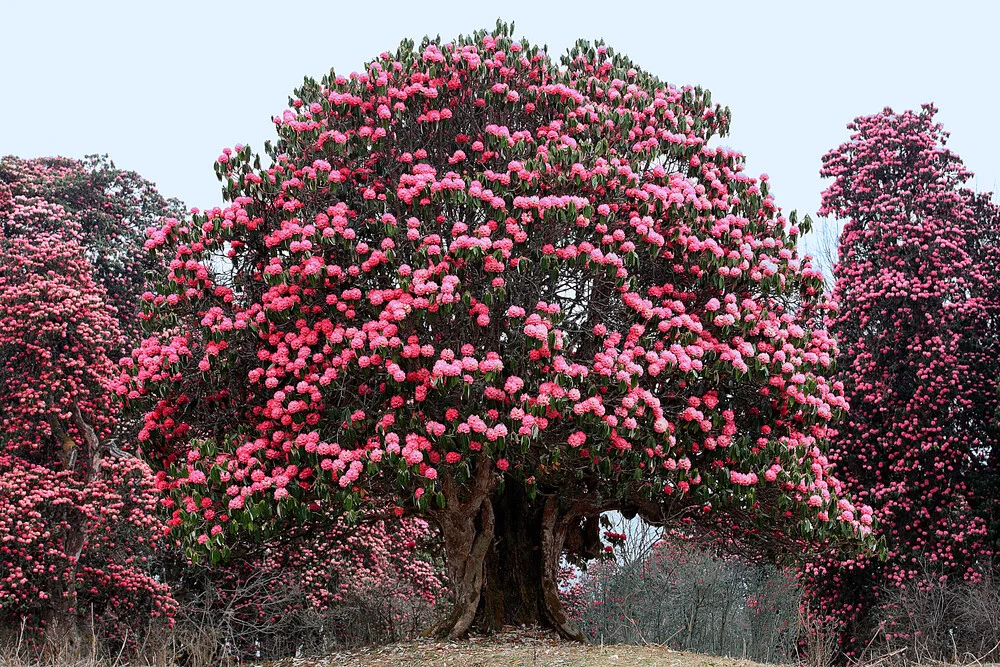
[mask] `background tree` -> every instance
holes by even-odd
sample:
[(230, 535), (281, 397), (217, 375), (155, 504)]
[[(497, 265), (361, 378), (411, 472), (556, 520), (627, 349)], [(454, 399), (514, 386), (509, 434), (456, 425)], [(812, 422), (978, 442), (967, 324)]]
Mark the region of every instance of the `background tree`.
[(626, 526), (623, 533), (606, 532), (605, 537), (614, 547), (614, 557), (588, 567), (586, 571), (571, 578), (567, 587), (567, 608), (593, 642), (633, 644), (658, 644), (696, 653), (737, 656), (765, 663), (795, 662), (800, 631), (798, 620), (802, 596), (794, 571), (784, 570), (765, 563), (754, 563), (718, 549), (719, 542), (679, 533), (667, 534), (646, 529), (636, 533)]
[(452, 612), (434, 630), (458, 637), (475, 622), (486, 630), (510, 623), (542, 622), (580, 639), (559, 603), (556, 578), (563, 551), (585, 556), (599, 547), (597, 517), (616, 508), (660, 524), (684, 520), (723, 525), (729, 535), (775, 552), (814, 540), (870, 533), (868, 510), (842, 497), (823, 451), (827, 426), (845, 404), (839, 387), (827, 379), (837, 347), (818, 323), (825, 311), (821, 274), (795, 255), (799, 228), (781, 216), (766, 183), (744, 175), (742, 155), (707, 143), (728, 130), (729, 113), (700, 88), (670, 86), (602, 44), (577, 43), (558, 63), (500, 23), (495, 32), (402, 46), (367, 63), (361, 74), (307, 79), (275, 123), (279, 137), (264, 161), (245, 147), (223, 151), (217, 166), (228, 204), (184, 220), (168, 220), (151, 234), (146, 246), (169, 265), (167, 279), (143, 297), (151, 334), (135, 353), (118, 391), (147, 414), (139, 440), (177, 503), (170, 523), (188, 544), (224, 558), (245, 534), (274, 535), (386, 503), (431, 518), (442, 530), (454, 598)]
[(838, 375), (852, 408), (833, 439), (832, 459), (858, 498), (874, 506), (888, 544), (889, 560), (882, 564), (861, 560), (820, 567), (811, 574), (821, 613), (852, 624), (847, 636), (864, 643), (871, 637), (872, 610), (879, 605), (880, 588), (907, 586), (930, 570), (935, 581), (980, 579), (990, 562), (987, 518), (996, 511), (1000, 428), (997, 422), (1000, 294), (1000, 215), (987, 196), (975, 194), (964, 185), (971, 175), (958, 157), (944, 147), (948, 134), (934, 121), (935, 107), (926, 104), (919, 112), (886, 110), (850, 123), (851, 139), (824, 157), (822, 175), (834, 179), (823, 195), (820, 214), (847, 220), (840, 241), (834, 294), (841, 307), (832, 329), (839, 343)]
[(78, 219), (63, 207), (38, 197), (12, 196), (8, 187), (0, 191), (0, 427), (0, 626), (9, 631), (46, 629), (53, 640), (66, 641), (71, 649), (80, 649), (80, 625), (86, 617), (96, 631), (118, 643), (152, 618), (170, 616), (174, 606), (167, 587), (155, 580), (149, 556), (163, 533), (163, 524), (152, 514), (158, 502), (149, 466), (123, 453), (113, 439), (117, 415), (106, 387), (116, 368), (107, 355), (125, 343), (114, 312), (106, 303), (104, 289), (93, 279)]
[(157, 223), (162, 217), (183, 215), (185, 211), (180, 200), (163, 198), (154, 185), (136, 172), (118, 169), (108, 156), (91, 155), (81, 160), (60, 157), (27, 159), (11, 156), (0, 158), (0, 183), (5, 183), (10, 197), (40, 198), (48, 203), (61, 206), (73, 215), (79, 226), (79, 238), (95, 282), (103, 287), (107, 304), (116, 309), (120, 328), (131, 339), (138, 340), (140, 332), (137, 316), (141, 295), (149, 278), (164, 267), (143, 250), (146, 228)]

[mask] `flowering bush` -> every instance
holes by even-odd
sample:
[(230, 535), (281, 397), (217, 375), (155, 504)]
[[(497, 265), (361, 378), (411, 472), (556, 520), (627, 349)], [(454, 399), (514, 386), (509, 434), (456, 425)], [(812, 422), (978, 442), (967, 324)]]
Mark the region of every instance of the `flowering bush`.
[[(874, 505), (889, 549), (885, 564), (863, 558), (819, 565), (809, 572), (822, 619), (855, 624), (849, 634), (867, 642), (872, 633), (861, 632), (870, 612), (888, 595), (881, 588), (905, 587), (922, 576), (927, 564), (941, 582), (953, 578), (975, 581), (982, 576), (990, 558), (986, 518), (997, 509), (1000, 468), (1000, 426), (997, 422), (999, 340), (995, 326), (1000, 309), (1000, 215), (987, 196), (975, 194), (964, 185), (970, 176), (958, 157), (944, 147), (947, 134), (934, 122), (935, 108), (927, 104), (919, 112), (887, 110), (854, 120), (850, 140), (825, 156), (822, 174), (834, 180), (824, 194), (820, 213), (847, 220), (841, 239), (834, 294), (842, 308), (833, 325), (841, 350), (837, 371), (852, 408), (836, 435), (831, 456), (858, 498)], [(892, 640), (897, 629), (886, 627)]]
[[(162, 525), (154, 513), (157, 499), (148, 467), (135, 459), (104, 459), (100, 474), (87, 484), (71, 472), (33, 464), (10, 454), (0, 455), (0, 626), (17, 633), (23, 624), (31, 632), (77, 621), (92, 626), (97, 636), (121, 649), (123, 640), (136, 639), (136, 629), (143, 629), (153, 618), (167, 621), (177, 609), (168, 586), (159, 581), (152, 566), (156, 563), (155, 548), (162, 534)], [(57, 629), (72, 632), (64, 626)]]
[(342, 519), (331, 531), (318, 535), (304, 546), (288, 551), (281, 560), (272, 563), (271, 567), (290, 567), (301, 573), (301, 583), (313, 605), (324, 612), (342, 603), (363, 603), (367, 595), (374, 600), (382, 594), (390, 598), (386, 614), (389, 629), (406, 625), (405, 613), (412, 602), (433, 610), (445, 591), (443, 577), (434, 560), (425, 555), (434, 547), (434, 533), (423, 519), (405, 518), (392, 521), (378, 520), (357, 526), (347, 525)]
[(178, 633), (182, 635), (212, 635), (216, 656), (208, 662), (218, 662), (224, 653), (253, 658), (278, 658), (302, 651), (320, 653), (335, 646), (393, 642), (416, 635), (432, 621), (446, 589), (434, 531), (421, 519), (392, 517), (352, 526), (339, 521), (330, 531), (312, 531), (292, 541), (271, 544), (252, 556), (209, 568), (190, 567), (184, 571), (185, 585), (179, 593)]
[(146, 414), (140, 440), (174, 506), (170, 525), (191, 549), (222, 557), (240, 545), (240, 536), (274, 537), (296, 522), (355, 515), (375, 501), (427, 516), (442, 528), (454, 609), (435, 631), (457, 637), (478, 617), (484, 627), (538, 620), (580, 638), (558, 603), (556, 574), (562, 551), (592, 552), (599, 512), (619, 507), (659, 522), (700, 521), (776, 545), (870, 534), (870, 511), (845, 499), (823, 451), (828, 425), (845, 406), (841, 385), (828, 380), (836, 343), (818, 324), (826, 311), (821, 274), (795, 254), (800, 228), (782, 217), (766, 183), (744, 174), (741, 154), (707, 144), (728, 130), (729, 113), (700, 88), (670, 86), (604, 45), (578, 42), (559, 62), (499, 24), (495, 32), (402, 46), (366, 64), (361, 74), (307, 79), (275, 124), (278, 135), (264, 162), (246, 146), (224, 151), (216, 164), (228, 204), (148, 229), (147, 249), (168, 264), (167, 278), (143, 296), (143, 315), (151, 333), (125, 362), (117, 393)]

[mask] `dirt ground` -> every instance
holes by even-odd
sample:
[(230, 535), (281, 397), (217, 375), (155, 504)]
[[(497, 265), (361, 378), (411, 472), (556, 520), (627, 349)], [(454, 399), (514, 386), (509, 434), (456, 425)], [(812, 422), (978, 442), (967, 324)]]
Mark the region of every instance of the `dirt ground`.
[(661, 646), (583, 645), (572, 642), (559, 641), (555, 635), (533, 630), (511, 630), (500, 635), (488, 637), (473, 637), (460, 641), (417, 640), (378, 647), (363, 648), (335, 653), (323, 658), (300, 658), (272, 663), (268, 667), (504, 667), (510, 666), (539, 667), (757, 667), (757, 663), (737, 659), (708, 656), (676, 651)]

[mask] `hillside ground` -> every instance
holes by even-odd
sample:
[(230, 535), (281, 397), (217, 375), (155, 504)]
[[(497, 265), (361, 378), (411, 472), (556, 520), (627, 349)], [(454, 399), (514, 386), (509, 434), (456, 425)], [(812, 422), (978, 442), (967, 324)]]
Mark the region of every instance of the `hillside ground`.
[(441, 641), (421, 639), (376, 647), (370, 647), (338, 652), (322, 658), (298, 658), (267, 664), (267, 667), (505, 667), (509, 666), (540, 667), (757, 667), (757, 663), (746, 660), (686, 653), (659, 646), (587, 645), (559, 640), (555, 635), (535, 630), (512, 630), (496, 636), (473, 636), (460, 641)]

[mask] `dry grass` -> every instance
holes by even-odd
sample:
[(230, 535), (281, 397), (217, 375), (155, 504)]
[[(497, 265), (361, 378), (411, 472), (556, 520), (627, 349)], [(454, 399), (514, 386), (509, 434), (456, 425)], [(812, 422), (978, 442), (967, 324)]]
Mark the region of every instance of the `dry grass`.
[(539, 667), (628, 667), (638, 666), (663, 667), (757, 667), (757, 663), (729, 658), (708, 656), (676, 651), (661, 646), (587, 645), (561, 641), (553, 634), (535, 630), (511, 630), (497, 636), (475, 636), (456, 642), (423, 639), (335, 653), (320, 659), (303, 658), (267, 663), (267, 667), (506, 667), (510, 666)]
[[(458, 641), (442, 641), (423, 639), (335, 652), (323, 657), (306, 657), (264, 662), (255, 666), (248, 662), (228, 661), (213, 661), (213, 665), (230, 667), (558, 667), (778, 667), (741, 659), (706, 655), (674, 650), (658, 645), (585, 645), (560, 640), (552, 633), (535, 629), (512, 629), (498, 636), (474, 636)], [(0, 667), (180, 667), (182, 663), (159, 656), (150, 655), (139, 661), (103, 660), (96, 659), (36, 661), (26, 657), (15, 657), (0, 650)], [(881, 658), (860, 663), (848, 663), (855, 667), (912, 667), (918, 663), (907, 662), (901, 654), (890, 654)], [(962, 664), (971, 667), (1000, 667), (1000, 663), (987, 663), (973, 660)], [(920, 664), (936, 667), (954, 667), (954, 663), (930, 662)], [(804, 662), (797, 667), (808, 667)]]

